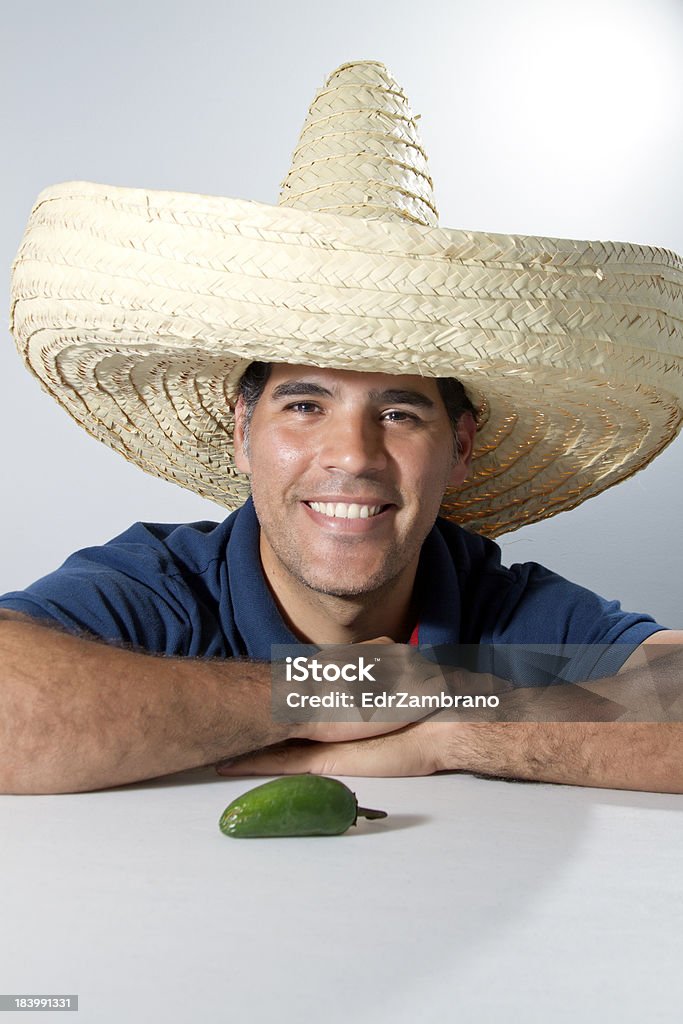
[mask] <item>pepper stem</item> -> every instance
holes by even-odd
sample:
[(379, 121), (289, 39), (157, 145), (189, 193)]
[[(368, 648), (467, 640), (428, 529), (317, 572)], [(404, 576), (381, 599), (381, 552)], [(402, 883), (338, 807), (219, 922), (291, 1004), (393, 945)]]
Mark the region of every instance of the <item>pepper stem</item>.
[(357, 816), (364, 817), (368, 819), (375, 819), (387, 817), (387, 812), (380, 810), (375, 810), (367, 808), (359, 807), (357, 809)]

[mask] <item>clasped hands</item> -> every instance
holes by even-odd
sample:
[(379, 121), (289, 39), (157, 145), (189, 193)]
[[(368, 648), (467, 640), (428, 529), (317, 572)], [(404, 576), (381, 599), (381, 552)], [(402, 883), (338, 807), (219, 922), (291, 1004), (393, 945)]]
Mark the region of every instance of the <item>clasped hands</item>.
[[(217, 773), (228, 776), (304, 773), (353, 776), (422, 776), (445, 770), (468, 770), (467, 745), (475, 729), (501, 727), (501, 723), (513, 723), (510, 728), (520, 728), (520, 723), (547, 721), (615, 721), (623, 710), (619, 705), (570, 684), (540, 687), (518, 687), (493, 675), (438, 663), (421, 656), (418, 649), (383, 637), (354, 646), (386, 645), (377, 663), (380, 668), (374, 689), (366, 683), (367, 704), (360, 703), (361, 683), (354, 686), (355, 707), (307, 710), (307, 721), (292, 726), (292, 739), (218, 764)], [(348, 660), (350, 646), (324, 648), (316, 657), (320, 663), (341, 665)], [(386, 695), (379, 705), (373, 701), (373, 693)], [(455, 703), (448, 706), (448, 694)]]

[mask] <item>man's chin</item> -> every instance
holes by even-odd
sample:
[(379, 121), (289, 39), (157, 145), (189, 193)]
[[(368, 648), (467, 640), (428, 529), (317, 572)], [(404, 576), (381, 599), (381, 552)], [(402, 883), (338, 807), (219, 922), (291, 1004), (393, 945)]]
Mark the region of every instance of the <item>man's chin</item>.
[(314, 585), (309, 585), (309, 589), (318, 595), (343, 600), (343, 599), (352, 600), (361, 598), (374, 593), (377, 588), (363, 586), (349, 587)]
[(375, 594), (387, 586), (391, 581), (390, 574), (380, 573), (371, 576), (365, 575), (357, 577), (345, 577), (341, 572), (330, 576), (317, 574), (303, 575), (299, 579), (308, 589), (317, 594), (340, 599), (356, 599)]

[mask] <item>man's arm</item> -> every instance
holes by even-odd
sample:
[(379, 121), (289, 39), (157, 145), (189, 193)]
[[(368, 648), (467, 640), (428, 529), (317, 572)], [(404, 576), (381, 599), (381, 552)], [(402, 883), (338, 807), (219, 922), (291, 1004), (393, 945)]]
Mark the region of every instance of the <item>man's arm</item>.
[(0, 792), (18, 794), (57, 793), (99, 789), (160, 776), (203, 765), (289, 739), (347, 740), (399, 727), (367, 723), (298, 726), (273, 723), (271, 712), (271, 665), (237, 660), (200, 660), (152, 655), (65, 633), (12, 611), (0, 611)]
[(154, 777), (209, 763), (232, 752), (241, 752), (289, 738), (285, 730), (271, 721), (269, 665), (206, 661), (148, 655), (67, 634), (9, 611), (0, 613), (0, 791), (7, 793), (52, 793), (96, 789)]
[[(357, 742), (280, 746), (248, 756), (220, 772), (227, 775), (272, 774), (304, 772), (358, 776), (425, 776), (438, 771), (461, 771), (514, 780), (539, 781), (584, 786), (683, 794), (683, 721), (648, 722), (626, 721), (583, 722), (559, 721), (493, 723), (445, 720), (437, 716), (427, 721), (408, 726), (398, 732)], [(653, 678), (664, 703), (683, 693), (683, 632), (655, 633), (629, 660), (627, 672), (588, 687), (619, 702), (621, 683), (629, 694), (629, 707), (633, 707), (633, 694), (642, 689), (646, 701), (651, 699)], [(561, 706), (563, 687), (552, 687), (545, 694)]]

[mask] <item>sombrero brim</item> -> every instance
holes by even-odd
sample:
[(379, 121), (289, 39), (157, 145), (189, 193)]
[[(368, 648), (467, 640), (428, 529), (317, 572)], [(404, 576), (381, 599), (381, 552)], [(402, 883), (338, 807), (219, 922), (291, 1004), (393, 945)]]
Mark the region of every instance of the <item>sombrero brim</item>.
[(482, 411), (471, 477), (459, 492), (445, 494), (442, 514), (492, 537), (573, 507), (642, 468), (677, 434), (683, 419), (683, 263), (672, 251), (636, 245), (469, 232), (317, 213), (218, 197), (124, 188), (77, 182), (51, 187), (39, 195), (13, 268), (11, 327), (23, 359), (45, 388), (88, 432), (148, 472), (175, 482), (232, 510), (249, 496), (249, 481), (235, 469), (232, 454), (234, 384), (253, 359), (346, 369), (460, 378)]

